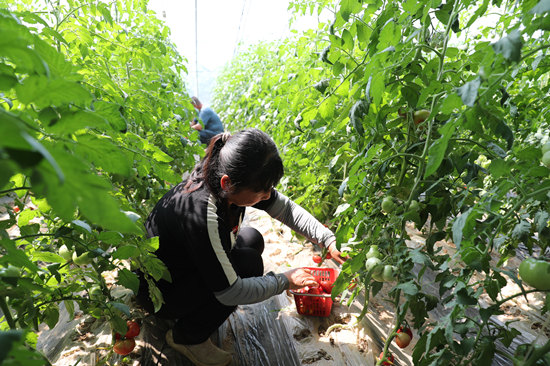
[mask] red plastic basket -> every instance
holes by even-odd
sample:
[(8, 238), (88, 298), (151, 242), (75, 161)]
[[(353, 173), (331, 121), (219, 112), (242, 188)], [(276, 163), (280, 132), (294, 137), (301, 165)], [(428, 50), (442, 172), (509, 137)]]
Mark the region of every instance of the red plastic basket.
[[(328, 317), (331, 311), (333, 302), (330, 295), (301, 293), (291, 290), (291, 292), (294, 296), (297, 312), (302, 315), (307, 315), (323, 317)], [(305, 269), (309, 269), (318, 282), (321, 281), (329, 281), (332, 283), (336, 280), (337, 274), (335, 269), (330, 268), (308, 267), (304, 267)]]

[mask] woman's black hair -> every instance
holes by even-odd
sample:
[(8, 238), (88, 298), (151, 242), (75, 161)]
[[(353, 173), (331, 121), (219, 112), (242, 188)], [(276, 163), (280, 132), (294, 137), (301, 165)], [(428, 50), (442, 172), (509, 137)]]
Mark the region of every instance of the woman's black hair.
[(267, 192), (277, 185), (284, 174), (284, 167), (277, 148), (273, 140), (263, 131), (256, 129), (244, 129), (232, 135), (228, 133), (218, 134), (212, 138), (202, 161), (196, 166), (189, 179), (186, 188), (189, 192), (197, 189), (204, 183), (213, 195), (222, 199), (225, 195), (220, 182), (222, 176), (227, 174), (230, 179), (232, 193), (237, 193), (243, 189), (249, 189), (256, 192)]

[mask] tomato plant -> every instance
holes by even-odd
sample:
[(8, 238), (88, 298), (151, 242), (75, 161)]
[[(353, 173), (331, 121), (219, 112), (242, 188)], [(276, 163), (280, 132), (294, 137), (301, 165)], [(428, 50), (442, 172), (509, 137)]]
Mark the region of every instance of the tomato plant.
[[(127, 262), (150, 278), (166, 276), (165, 267), (154, 255), (159, 240), (143, 240), (143, 220), (157, 199), (180, 179), (182, 173), (191, 169), (195, 162), (193, 155), (205, 153), (188, 126), (178, 122), (193, 109), (184, 90), (185, 62), (168, 38), (169, 29), (147, 10), (145, 1), (123, 1), (109, 3), (74, 1), (63, 3), (12, 1), (0, 10), (0, 26), (2, 37), (0, 79), (10, 81), (0, 83), (0, 195), (9, 207), (7, 218), (0, 222), (0, 272), (15, 267), (20, 268), (19, 277), (7, 277), (0, 281), (0, 307), (4, 316), (2, 326), (15, 332), (23, 329), (38, 333), (41, 324), (53, 328), (59, 320), (59, 305), (63, 302), (70, 316), (74, 318), (76, 306), (87, 315), (108, 320), (113, 330), (123, 333), (130, 310), (123, 300), (108, 291), (103, 274), (108, 271), (116, 273), (115, 284), (137, 292), (138, 277), (127, 268)], [(25, 353), (21, 350), (33, 337), (29, 336), (12, 349), (14, 359)], [(152, 288), (153, 301), (157, 309), (162, 302), (160, 293)], [(9, 236), (8, 229), (16, 224), (19, 234)], [(184, 147), (180, 141), (182, 134), (189, 139)]]
[[(532, 255), (547, 255), (550, 181), (545, 157), (550, 139), (550, 121), (547, 113), (550, 64), (546, 62), (549, 45), (548, 7), (540, 0), (513, 5), (503, 2), (458, 0), (445, 2), (392, 1), (293, 1), (290, 8), (299, 14), (331, 8), (335, 16), (315, 30), (277, 44), (261, 44), (240, 55), (221, 76), (214, 104), (226, 120), (235, 121), (235, 130), (255, 121), (273, 136), (289, 162), (280, 189), (334, 226), (339, 247), (347, 249), (350, 259), (344, 264), (332, 291), (355, 299), (360, 290), (365, 292), (365, 313), (370, 299), (384, 286), (391, 286), (388, 299), (394, 306), (396, 328), (409, 316), (412, 328), (421, 330), (412, 356), (414, 365), (431, 365), (443, 359), (453, 364), (491, 364), (497, 352), (512, 360), (513, 349), (495, 348), (495, 344), (508, 344), (520, 336), (512, 327), (501, 327), (495, 317), (502, 311), (501, 292), (509, 281), (518, 281), (514, 272), (502, 268), (523, 247)], [(411, 225), (426, 237), (422, 246), (413, 249), (407, 245)], [(445, 239), (457, 247), (453, 256), (441, 252), (436, 244)], [(385, 265), (395, 266), (395, 283), (383, 280)], [(430, 319), (430, 313), (438, 307), (454, 309), (439, 319)], [(366, 256), (372, 246), (377, 245), (382, 264)], [(425, 284), (425, 273), (434, 271), (433, 290)], [(550, 312), (550, 302), (542, 301), (537, 311)], [(481, 307), (482, 298), (490, 299), (494, 306)], [(455, 346), (460, 339), (468, 339), (468, 346)], [(472, 333), (464, 334), (465, 323)]]

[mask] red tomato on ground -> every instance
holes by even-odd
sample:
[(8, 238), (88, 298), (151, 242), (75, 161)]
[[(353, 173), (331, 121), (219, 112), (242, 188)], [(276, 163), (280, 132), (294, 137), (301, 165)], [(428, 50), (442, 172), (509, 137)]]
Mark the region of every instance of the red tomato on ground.
[(135, 339), (133, 338), (130, 338), (126, 339), (120, 339), (116, 341), (113, 347), (114, 352), (121, 355), (127, 355), (132, 352), (132, 351), (135, 347)]
[(321, 256), (319, 255), (313, 255), (312, 260), (313, 258), (313, 262), (318, 264), (322, 262), (323, 260)]
[(130, 320), (126, 322), (128, 323), (127, 324), (128, 330), (126, 334), (125, 335), (126, 338), (133, 338), (139, 335), (140, 331), (140, 328), (138, 323), (134, 321)]
[(409, 328), (405, 327), (401, 327), (401, 328), (397, 330), (397, 334), (395, 338), (395, 341), (397, 345), (401, 348), (406, 348), (410, 343), (412, 339), (412, 332)]

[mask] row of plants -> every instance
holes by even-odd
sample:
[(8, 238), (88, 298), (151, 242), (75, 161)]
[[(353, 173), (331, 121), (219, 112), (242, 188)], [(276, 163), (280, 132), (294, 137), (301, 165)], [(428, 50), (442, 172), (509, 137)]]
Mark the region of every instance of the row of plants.
[[(297, 15), (308, 12), (331, 18), (316, 29), (284, 41), (259, 44), (238, 55), (218, 79), (214, 105), (232, 130), (257, 126), (273, 136), (285, 158), (286, 175), (279, 188), (332, 227), (350, 258), (342, 267), (332, 295), (341, 294), (351, 302), (362, 291), (365, 299), (364, 316), (370, 299), (378, 295), (385, 281), (391, 286), (388, 298), (395, 312), (394, 326), (388, 333), (378, 365), (391, 360), (388, 349), (393, 339), (412, 327), (418, 338), (411, 356), (415, 365), (487, 365), (495, 362), (528, 365), (549, 364), (550, 342), (542, 332), (550, 326), (543, 323), (538, 340), (516, 347), (519, 331), (496, 320), (506, 301), (536, 292), (543, 298), (537, 309), (547, 319), (550, 308), (549, 216), (550, 169), (549, 138), (550, 108), (548, 48), (550, 31), (550, 4), (544, 0), (506, 2), (499, 0), (362, 1), (296, 0), (288, 8)], [(422, 230), (426, 242), (420, 249), (407, 246), (407, 224)], [(521, 288), (514, 296), (502, 296), (503, 288), (511, 281)], [(518, 270), (505, 268), (509, 260), (528, 258)], [(448, 253), (441, 250), (440, 240), (451, 242), (456, 251)], [(430, 317), (435, 308), (443, 312), (437, 320)]]
[[(38, 330), (42, 324), (52, 329), (59, 321), (61, 303), (72, 317), (77, 310), (110, 323), (114, 333), (126, 334), (133, 314), (123, 296), (113, 293), (113, 285), (137, 292), (139, 282), (135, 270), (140, 269), (149, 280), (169, 276), (164, 264), (153, 255), (159, 240), (145, 240), (143, 223), (153, 204), (194, 165), (194, 155), (202, 154), (197, 134), (191, 132), (188, 122), (193, 111), (183, 78), (187, 72), (184, 59), (170, 41), (170, 31), (147, 7), (147, 1), (136, 0), (96, 1), (72, 0), (47, 2), (12, 1), (0, 3), (0, 188), (0, 197), (4, 203), (3, 218), (0, 222), (0, 344), (0, 363), (8, 365), (36, 365), (49, 363), (42, 354), (35, 352)], [(158, 309), (163, 298), (154, 286), (149, 291)], [(117, 273), (115, 284), (106, 282), (105, 273)]]

